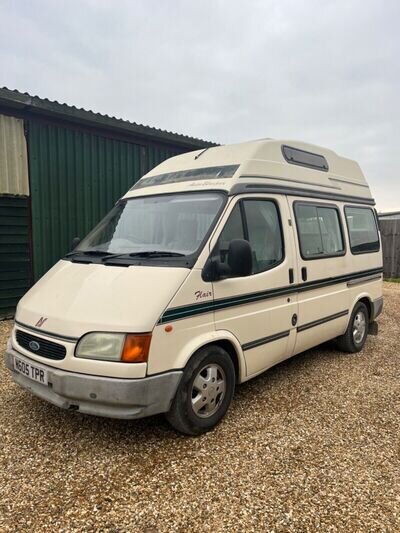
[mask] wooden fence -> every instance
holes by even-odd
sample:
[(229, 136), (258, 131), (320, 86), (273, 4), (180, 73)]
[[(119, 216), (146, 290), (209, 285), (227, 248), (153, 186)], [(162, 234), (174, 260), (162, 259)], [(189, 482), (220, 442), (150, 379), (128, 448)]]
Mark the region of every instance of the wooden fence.
[(400, 278), (400, 219), (396, 220), (380, 220), (379, 223), (381, 231), (383, 254), (383, 258), (384, 278)]

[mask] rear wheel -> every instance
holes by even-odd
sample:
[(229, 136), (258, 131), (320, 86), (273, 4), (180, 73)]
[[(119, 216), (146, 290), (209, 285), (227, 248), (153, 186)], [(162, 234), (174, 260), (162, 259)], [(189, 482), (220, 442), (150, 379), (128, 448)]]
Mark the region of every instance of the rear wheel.
[(170, 410), (166, 416), (170, 424), (179, 432), (191, 435), (199, 435), (212, 429), (222, 420), (232, 400), (235, 384), (235, 371), (233, 363), (227, 352), (220, 347), (211, 345), (200, 349), (192, 358), (187, 365)]
[(364, 346), (367, 338), (368, 332), (369, 316), (367, 308), (364, 303), (358, 301), (353, 311), (345, 334), (337, 338), (337, 346), (343, 351), (351, 353), (359, 352)]

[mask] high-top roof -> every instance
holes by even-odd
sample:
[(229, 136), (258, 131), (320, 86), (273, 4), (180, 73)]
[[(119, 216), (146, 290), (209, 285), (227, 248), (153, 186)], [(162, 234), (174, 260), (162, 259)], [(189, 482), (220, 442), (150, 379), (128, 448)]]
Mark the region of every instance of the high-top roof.
[(244, 143), (213, 147), (184, 154), (170, 158), (153, 169), (138, 182), (128, 195), (153, 194), (160, 192), (185, 190), (224, 189), (232, 194), (249, 190), (266, 188), (302, 190), (318, 192), (328, 197), (349, 197), (371, 200), (370, 189), (357, 162), (337, 155), (334, 151), (311, 144), (289, 140), (261, 139)]

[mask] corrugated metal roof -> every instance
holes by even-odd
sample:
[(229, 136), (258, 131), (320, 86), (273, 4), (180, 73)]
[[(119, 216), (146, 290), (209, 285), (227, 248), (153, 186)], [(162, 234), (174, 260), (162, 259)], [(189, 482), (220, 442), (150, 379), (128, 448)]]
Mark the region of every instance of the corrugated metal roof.
[(82, 109), (72, 106), (25, 93), (24, 93), (4, 87), (0, 89), (0, 105), (9, 108), (47, 116), (56, 117), (76, 123), (82, 123), (96, 127), (114, 130), (123, 133), (151, 139), (155, 141), (188, 147), (195, 149), (217, 145), (214, 143), (168, 131), (127, 121), (122, 119)]
[(23, 120), (0, 114), (0, 194), (21, 195), (29, 195), (28, 167), (27, 162), (27, 152), (24, 131)]

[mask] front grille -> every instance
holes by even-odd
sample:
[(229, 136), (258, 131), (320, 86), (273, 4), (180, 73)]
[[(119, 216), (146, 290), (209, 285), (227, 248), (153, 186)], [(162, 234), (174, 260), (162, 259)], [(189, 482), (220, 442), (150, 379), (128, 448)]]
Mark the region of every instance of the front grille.
[[(65, 358), (66, 353), (66, 349), (64, 346), (20, 330), (16, 330), (16, 339), (19, 345), (33, 354), (48, 358), (54, 360), (61, 360)], [(36, 350), (32, 349), (30, 345), (31, 342), (36, 342), (40, 347)]]

